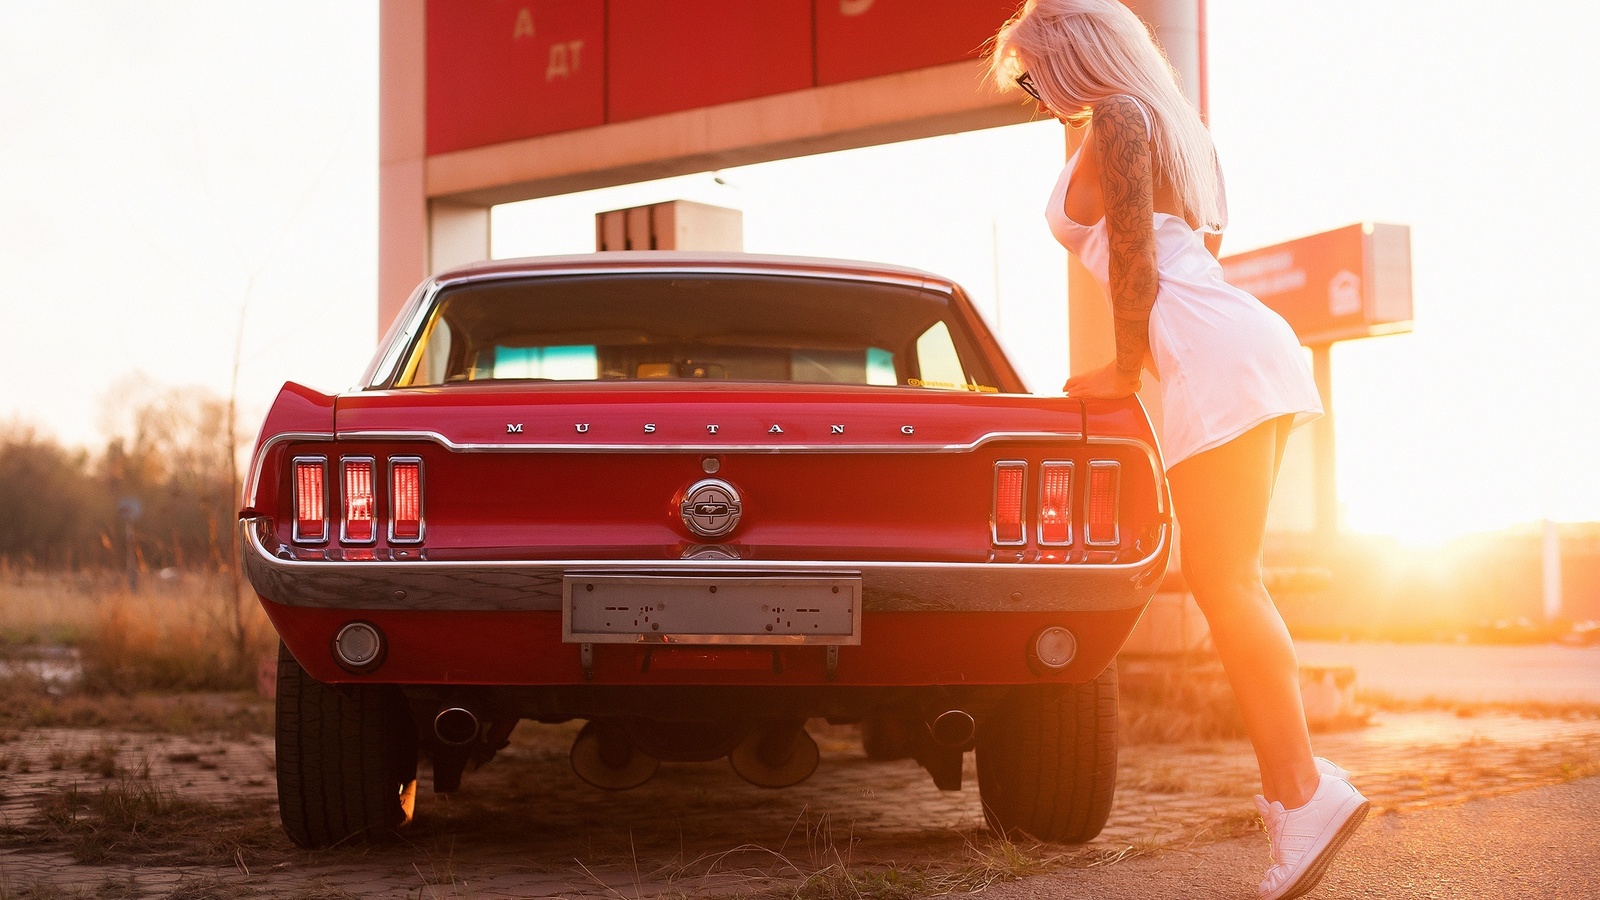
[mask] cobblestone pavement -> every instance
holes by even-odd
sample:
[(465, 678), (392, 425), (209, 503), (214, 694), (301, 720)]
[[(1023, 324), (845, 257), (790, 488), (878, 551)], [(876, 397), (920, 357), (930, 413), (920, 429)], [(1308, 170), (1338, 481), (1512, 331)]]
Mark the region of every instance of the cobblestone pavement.
[[(71, 729), (31, 729), (0, 744), (0, 810), (7, 828), (0, 868), (0, 896), (82, 896), (322, 898), (642, 897), (723, 894), (850, 896), (888, 885), (925, 893), (967, 889), (1052, 867), (1104, 865), (1159, 849), (1230, 837), (1253, 828), (1248, 798), (1257, 785), (1253, 760), (1244, 741), (1124, 747), (1116, 807), (1103, 836), (1085, 847), (1016, 847), (993, 840), (983, 826), (970, 754), (964, 792), (940, 793), (912, 762), (871, 763), (862, 756), (853, 729), (813, 723), (824, 757), (816, 775), (803, 785), (776, 792), (748, 786), (724, 762), (664, 765), (655, 780), (634, 791), (611, 795), (583, 785), (565, 760), (576, 727), (522, 724), (508, 749), (449, 798), (422, 793), (418, 820), (401, 845), (307, 853), (293, 850), (279, 832), (266, 828), (226, 866), (187, 864), (181, 849), (163, 854), (164, 865), (95, 850), (106, 861), (89, 865), (84, 849), (28, 839), (50, 797), (75, 788), (81, 796), (144, 778), (179, 796), (247, 807), (271, 818), (271, 740), (226, 741)], [(1378, 713), (1366, 729), (1317, 737), (1317, 751), (1347, 766), (1380, 811), (1447, 805), (1594, 773), (1600, 757), (1600, 717), (1524, 718), (1503, 714), (1464, 717), (1449, 712)]]

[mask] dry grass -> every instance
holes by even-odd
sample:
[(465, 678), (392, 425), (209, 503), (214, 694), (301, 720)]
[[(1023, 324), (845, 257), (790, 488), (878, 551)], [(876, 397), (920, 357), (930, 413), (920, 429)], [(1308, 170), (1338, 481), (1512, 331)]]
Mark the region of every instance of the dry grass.
[(1467, 702), (1431, 696), (1418, 699), (1402, 698), (1378, 690), (1357, 690), (1357, 703), (1382, 711), (1398, 712), (1449, 711), (1464, 719), (1489, 714), (1514, 715), (1525, 718), (1553, 718), (1571, 720), (1590, 720), (1600, 718), (1600, 697), (1591, 702), (1556, 703), (1535, 701), (1501, 702)]
[(140, 591), (130, 591), (121, 576), (108, 573), (41, 573), (6, 570), (0, 573), (0, 647), (12, 661), (29, 657), (31, 647), (75, 647), (81, 670), (81, 686), (88, 691), (128, 693), (139, 690), (226, 690), (253, 686), (256, 660), (275, 646), (275, 637), (258, 604), (245, 592), (241, 622), (236, 624), (229, 575), (203, 572), (143, 578)]
[(1119, 740), (1124, 744), (1173, 743), (1243, 738), (1245, 731), (1230, 687), (1219, 667), (1194, 667), (1186, 670), (1155, 670), (1145, 673), (1122, 672), (1120, 686)]
[[(0, 738), (15, 730), (40, 727), (106, 728), (127, 731), (174, 733), (193, 736), (217, 734), (237, 738), (252, 734), (269, 735), (273, 733), (272, 704), (249, 691), (172, 694), (142, 692), (130, 696), (75, 690), (61, 693), (27, 678), (0, 679)], [(10, 763), (0, 739), (0, 772)], [(78, 760), (62, 758), (62, 768), (81, 766)]]
[(148, 865), (231, 865), (245, 868), (268, 855), (276, 857), (289, 848), (277, 826), (270, 801), (235, 799), (223, 805), (189, 799), (164, 790), (147, 778), (125, 777), (96, 791), (84, 791), (74, 784), (46, 796), (39, 804), (38, 814), (29, 825), (7, 829), (7, 836), (13, 844), (64, 850), (80, 863), (135, 862)]

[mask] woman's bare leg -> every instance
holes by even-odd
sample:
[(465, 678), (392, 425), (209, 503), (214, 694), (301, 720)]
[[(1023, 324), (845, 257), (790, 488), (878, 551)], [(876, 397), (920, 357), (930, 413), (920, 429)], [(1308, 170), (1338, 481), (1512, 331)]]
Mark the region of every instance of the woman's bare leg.
[(1294, 648), (1284, 622), (1262, 582), (1261, 557), (1267, 510), (1288, 424), (1277, 420), (1263, 424), (1226, 444), (1186, 459), (1169, 471), (1169, 481), (1181, 531), (1181, 558), (1185, 578), (1206, 618), (1258, 759), (1264, 796), (1292, 809), (1307, 803), (1318, 784), (1300, 693)]

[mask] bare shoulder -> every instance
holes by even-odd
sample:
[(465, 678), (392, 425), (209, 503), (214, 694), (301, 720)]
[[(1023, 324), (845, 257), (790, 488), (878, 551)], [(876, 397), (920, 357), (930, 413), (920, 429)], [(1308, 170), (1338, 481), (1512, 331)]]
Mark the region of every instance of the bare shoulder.
[(1127, 95), (1117, 94), (1104, 99), (1093, 105), (1092, 130), (1095, 142), (1102, 147), (1133, 143), (1144, 144), (1148, 139), (1145, 115), (1136, 100)]

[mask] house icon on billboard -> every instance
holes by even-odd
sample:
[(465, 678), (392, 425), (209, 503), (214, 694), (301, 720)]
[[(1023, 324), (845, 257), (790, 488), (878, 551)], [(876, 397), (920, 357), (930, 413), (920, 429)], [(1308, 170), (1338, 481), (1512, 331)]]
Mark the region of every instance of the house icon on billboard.
[(1330, 280), (1328, 288), (1329, 308), (1330, 315), (1337, 317), (1360, 314), (1363, 307), (1361, 278), (1348, 270), (1342, 270)]

